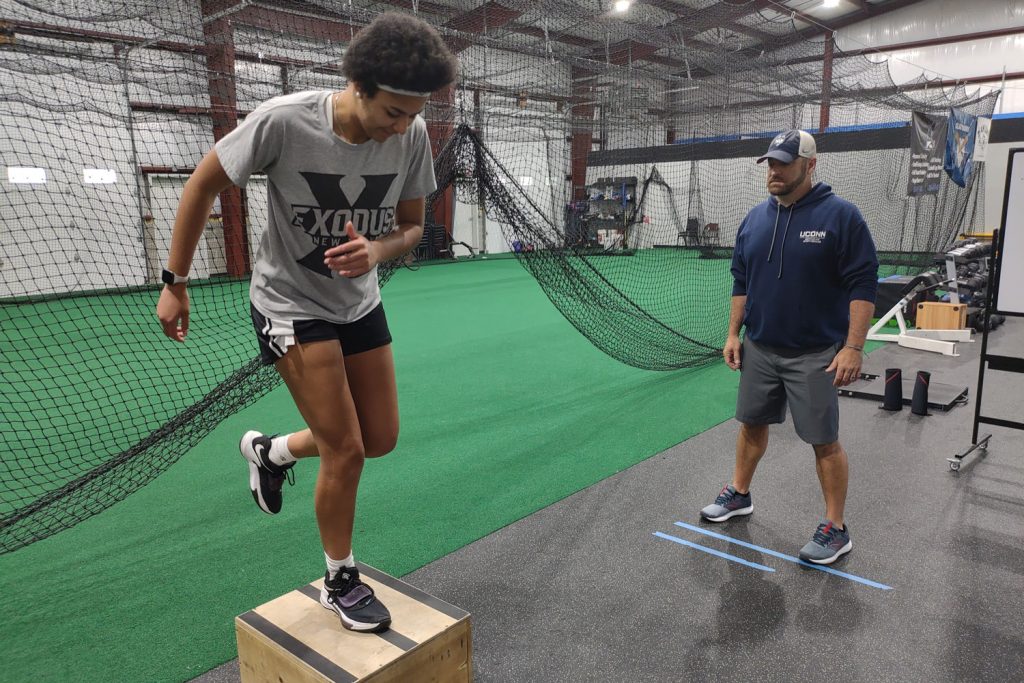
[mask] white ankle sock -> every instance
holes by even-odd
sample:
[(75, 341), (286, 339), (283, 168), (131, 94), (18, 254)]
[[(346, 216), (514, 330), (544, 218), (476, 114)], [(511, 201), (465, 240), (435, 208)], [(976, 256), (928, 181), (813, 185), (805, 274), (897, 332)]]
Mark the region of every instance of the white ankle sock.
[(337, 572), (343, 568), (348, 567), (355, 567), (354, 556), (351, 552), (347, 557), (342, 560), (335, 560), (329, 557), (325, 551), (324, 555), (326, 562), (330, 578), (334, 578)]
[(269, 455), (270, 461), (274, 464), (280, 466), (295, 462), (296, 458), (292, 454), (288, 448), (287, 441), (290, 434), (286, 434), (273, 438)]

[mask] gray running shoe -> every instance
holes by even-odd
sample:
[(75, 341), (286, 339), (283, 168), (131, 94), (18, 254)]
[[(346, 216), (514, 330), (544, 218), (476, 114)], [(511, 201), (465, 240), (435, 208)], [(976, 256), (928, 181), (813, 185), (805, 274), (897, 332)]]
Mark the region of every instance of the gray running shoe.
[(748, 515), (753, 512), (751, 493), (739, 494), (732, 485), (727, 485), (718, 496), (714, 503), (702, 509), (700, 514), (703, 519), (712, 522), (722, 522), (735, 516)]
[(831, 564), (844, 554), (849, 552), (852, 548), (852, 544), (848, 530), (848, 525), (841, 530), (833, 525), (831, 521), (826, 520), (819, 524), (811, 540), (801, 550), (799, 554), (800, 559), (811, 563), (824, 565)]

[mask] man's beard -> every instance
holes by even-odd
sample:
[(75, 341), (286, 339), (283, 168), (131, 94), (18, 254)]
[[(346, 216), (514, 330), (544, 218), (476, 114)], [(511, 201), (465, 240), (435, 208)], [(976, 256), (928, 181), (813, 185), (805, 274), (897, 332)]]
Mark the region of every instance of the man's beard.
[(804, 182), (807, 176), (807, 169), (805, 165), (799, 178), (798, 178), (791, 183), (784, 185), (781, 190), (772, 190), (769, 186), (769, 193), (775, 196), (784, 196), (791, 193)]

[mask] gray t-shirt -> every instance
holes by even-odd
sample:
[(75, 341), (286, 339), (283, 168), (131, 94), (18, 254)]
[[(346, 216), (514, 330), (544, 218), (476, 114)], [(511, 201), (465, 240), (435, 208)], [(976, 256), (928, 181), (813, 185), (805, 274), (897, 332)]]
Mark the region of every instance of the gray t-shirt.
[(425, 196), (436, 188), (426, 124), (419, 116), (403, 135), (394, 135), (383, 142), (348, 143), (333, 132), (332, 91), (307, 91), (274, 98), (257, 107), (236, 129), (217, 142), (215, 150), (230, 180), (243, 188), (252, 173), (263, 172), (267, 175), (268, 224), (259, 245), (251, 278), (250, 297), (255, 308), (267, 318), (285, 320), (317, 318), (341, 324), (358, 320), (379, 304), (380, 296), (376, 269), (355, 279), (339, 276), (323, 264), (325, 250), (347, 241), (344, 225), (351, 220), (357, 232), (373, 240), (394, 230), (396, 202)]

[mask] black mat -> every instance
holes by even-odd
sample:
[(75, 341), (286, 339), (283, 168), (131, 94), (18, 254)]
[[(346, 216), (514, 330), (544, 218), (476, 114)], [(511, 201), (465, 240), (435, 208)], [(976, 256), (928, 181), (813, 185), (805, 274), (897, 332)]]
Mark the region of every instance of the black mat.
[[(947, 411), (958, 405), (963, 405), (967, 404), (968, 387), (931, 381), (928, 388), (928, 406), (943, 411)], [(862, 378), (839, 390), (840, 396), (873, 400), (881, 403), (884, 397), (885, 385), (884, 377), (879, 375), (862, 374)], [(902, 401), (905, 406), (911, 406), (916, 379), (916, 375), (902, 376)]]

